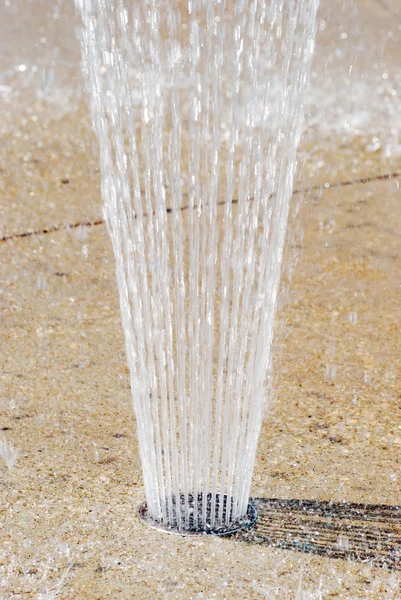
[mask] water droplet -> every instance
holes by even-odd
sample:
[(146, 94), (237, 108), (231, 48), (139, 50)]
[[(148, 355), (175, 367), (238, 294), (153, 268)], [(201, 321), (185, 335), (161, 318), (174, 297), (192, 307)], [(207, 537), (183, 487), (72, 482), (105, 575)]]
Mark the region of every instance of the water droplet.
[(357, 323), (357, 312), (350, 312), (349, 315), (349, 322), (354, 325), (358, 324)]
[(38, 290), (43, 291), (47, 288), (47, 282), (45, 276), (42, 274), (38, 274), (37, 279), (37, 286)]
[(88, 232), (87, 227), (83, 226), (80, 226), (76, 228), (76, 239), (80, 242), (85, 242), (88, 236)]
[(13, 443), (8, 443), (5, 439), (0, 442), (0, 456), (4, 461), (8, 469), (10, 469), (14, 467), (17, 461), (19, 453), (17, 449), (11, 444)]
[(337, 545), (339, 549), (345, 550), (349, 550), (350, 545), (349, 538), (344, 534), (340, 534), (337, 539)]
[(332, 380), (336, 379), (337, 371), (337, 365), (333, 364), (327, 364), (326, 366), (325, 375), (326, 373), (326, 378)]

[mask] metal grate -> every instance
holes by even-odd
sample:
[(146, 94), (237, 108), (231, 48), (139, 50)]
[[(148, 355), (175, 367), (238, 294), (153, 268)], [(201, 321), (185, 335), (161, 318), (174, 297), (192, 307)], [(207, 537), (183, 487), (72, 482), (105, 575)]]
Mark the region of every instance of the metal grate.
[[(221, 500), (220, 495), (216, 494), (214, 503), (212, 494), (206, 495), (206, 507), (204, 507), (204, 494), (198, 494), (196, 503), (194, 496), (190, 494), (187, 498), (182, 493), (178, 504), (174, 496), (171, 503), (166, 502), (166, 510), (167, 516), (165, 522), (160, 519), (154, 519), (149, 515), (147, 503), (141, 505), (138, 512), (140, 519), (147, 524), (163, 532), (185, 535), (201, 535), (205, 534), (220, 535), (229, 535), (254, 525), (257, 518), (257, 511), (254, 505), (249, 503), (245, 517), (231, 521), (233, 510), (232, 498), (229, 508), (227, 496), (223, 496), (222, 525), (218, 524), (221, 510), (220, 505)], [(213, 508), (216, 517), (212, 520), (212, 512)], [(172, 515), (170, 509), (168, 504), (172, 506)]]

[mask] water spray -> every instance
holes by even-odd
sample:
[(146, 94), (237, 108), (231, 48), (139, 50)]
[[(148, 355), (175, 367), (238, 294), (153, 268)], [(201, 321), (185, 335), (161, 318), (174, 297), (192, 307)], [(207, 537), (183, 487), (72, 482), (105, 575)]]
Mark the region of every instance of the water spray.
[(83, 60), (91, 100), (94, 126), (99, 141), (104, 213), (115, 256), (116, 271), (146, 497), (146, 502), (139, 510), (140, 517), (163, 530), (185, 533), (230, 533), (255, 522), (256, 511), (249, 503), (251, 480), (264, 408), (282, 260), (303, 114), (303, 100), (314, 46), (317, 0), (195, 0), (166, 2), (125, 0), (75, 0), (83, 21), (81, 36)]

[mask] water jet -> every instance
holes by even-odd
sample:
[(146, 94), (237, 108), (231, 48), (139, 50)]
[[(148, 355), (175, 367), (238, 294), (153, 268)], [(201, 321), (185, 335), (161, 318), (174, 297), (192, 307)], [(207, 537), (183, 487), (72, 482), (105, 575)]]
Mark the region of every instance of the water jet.
[(116, 271), (146, 497), (140, 516), (167, 531), (226, 533), (251, 524), (257, 512), (249, 503), (251, 479), (266, 397), (266, 383), (271, 362), (271, 347), (287, 221), (303, 115), (303, 101), (314, 44), (317, 0), (239, 0), (227, 3), (216, 0), (189, 0), (185, 2), (130, 2), (122, 0), (75, 0), (83, 22), (81, 37), (83, 63), (91, 99), (94, 127), (99, 141), (105, 218), (115, 254)]

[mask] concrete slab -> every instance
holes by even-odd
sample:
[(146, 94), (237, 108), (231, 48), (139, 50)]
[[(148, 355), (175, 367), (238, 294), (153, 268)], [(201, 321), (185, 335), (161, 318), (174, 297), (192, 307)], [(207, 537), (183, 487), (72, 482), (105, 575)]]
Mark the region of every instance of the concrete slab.
[[(72, 35), (59, 42), (59, 32), (72, 32), (77, 22), (68, 4), (56, 19), (45, 1), (36, 3), (35, 28), (25, 2), (2, 3), (1, 16), (22, 18), (6, 35), (1, 81), (2, 144), (0, 154), (2, 197), (2, 237), (12, 237), (0, 242), (2, 355), (0, 382), (0, 441), (9, 447), (11, 469), (0, 458), (0, 597), (101, 599), (106, 598), (324, 598), (397, 600), (401, 595), (400, 441), (400, 240), (401, 236), (399, 122), (393, 117), (399, 91), (400, 7), (398, 1), (354, 2), (357, 11), (341, 10), (342, 2), (323, 2), (318, 43), (322, 45), (315, 62), (307, 130), (299, 154), (300, 167), (296, 187), (308, 191), (294, 195), (293, 208), (302, 212), (291, 221), (276, 338), (275, 397), (262, 431), (252, 491), (258, 498), (261, 519), (254, 535), (225, 540), (216, 538), (189, 539), (164, 535), (141, 525), (136, 516), (143, 492), (111, 249), (104, 225), (67, 227), (102, 219), (96, 150), (79, 78), (77, 46)], [(360, 77), (372, 64), (373, 75), (363, 86)], [(365, 40), (365, 54), (350, 55)], [(346, 83), (351, 58), (355, 67)]]
[[(1, 4), (0, 20), (8, 24), (4, 36), (4, 51), (0, 60), (0, 128), (2, 143), (0, 150), (0, 190), (2, 194), (2, 210), (0, 218), (0, 238), (81, 222), (95, 222), (101, 219), (97, 146), (91, 127), (91, 117), (83, 92), (84, 86), (79, 63), (79, 48), (76, 33), (80, 25), (71, 3), (63, 3), (53, 9), (43, 0), (27, 3), (21, 0)], [(299, 165), (296, 188), (355, 180), (399, 171), (401, 167), (400, 122), (398, 106), (401, 92), (401, 77), (399, 73), (401, 38), (400, 9), (396, 1), (370, 2), (363, 0), (343, 2), (323, 0), (320, 11), (316, 54), (311, 75), (311, 84), (306, 103), (305, 133), (299, 152)]]
[[(341, 548), (342, 541), (323, 542), (323, 557), (275, 549), (264, 543), (211, 539), (191, 540), (160, 534), (140, 524), (135, 514), (143, 494), (111, 251), (103, 225), (86, 229), (88, 238), (79, 242), (73, 229), (1, 243), (3, 356), (1, 425), (3, 438), (20, 452), (13, 470), (1, 464), (2, 524), (5, 544), (1, 547), (3, 596), (82, 598), (174, 597), (293, 598), (300, 588), (307, 597), (372, 598), (398, 598), (401, 583), (395, 567), (387, 570), (360, 564), (352, 553), (352, 537), (342, 559), (328, 558), (328, 548)], [(278, 322), (276, 400), (263, 427), (252, 493), (258, 497), (396, 505), (399, 499), (399, 364), (397, 349), (400, 343), (399, 318), (400, 265), (399, 244), (401, 225), (397, 210), (399, 191), (395, 180), (323, 190), (304, 203), (301, 216), (304, 235), (289, 293)], [(399, 519), (395, 507), (390, 530), (397, 545)], [(331, 517), (329, 525), (341, 531), (341, 520)], [(277, 521), (269, 536), (282, 530)], [(372, 541), (371, 553), (381, 554)]]

